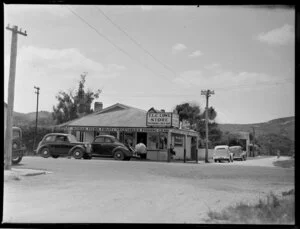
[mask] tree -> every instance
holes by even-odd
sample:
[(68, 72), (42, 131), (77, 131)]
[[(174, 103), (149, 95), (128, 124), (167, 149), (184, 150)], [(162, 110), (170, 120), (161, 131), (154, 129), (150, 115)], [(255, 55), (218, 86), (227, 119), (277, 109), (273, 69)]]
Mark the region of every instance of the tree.
[(177, 105), (175, 109), (178, 112), (179, 116), (179, 121), (181, 121), (185, 120), (189, 121), (192, 126), (194, 124), (198, 121), (196, 120), (200, 120), (201, 117), (200, 112), (200, 108), (198, 105), (194, 105), (187, 103), (182, 103), (184, 104)]
[(74, 93), (72, 89), (67, 93), (61, 90), (56, 97), (59, 103), (55, 106), (53, 106), (53, 119), (55, 120), (56, 124), (60, 124), (77, 118), (82, 116), (93, 112), (91, 105), (94, 100), (95, 99), (99, 98), (99, 95), (102, 91), (98, 89), (96, 92), (92, 92), (89, 88), (85, 91), (86, 73), (81, 75), (81, 80), (79, 81), (78, 90)]
[[(190, 123), (193, 129), (199, 132), (201, 138), (205, 140), (205, 111), (201, 113), (201, 110), (199, 106), (194, 104), (187, 103), (183, 103), (176, 106), (175, 110), (178, 112), (180, 121), (184, 120), (188, 120)], [(212, 107), (211, 106), (208, 110), (208, 116), (209, 120), (208, 127), (209, 137), (209, 141), (213, 142), (220, 141), (222, 134), (221, 130), (219, 128), (218, 124), (214, 121), (217, 115), (217, 114), (216, 110)]]

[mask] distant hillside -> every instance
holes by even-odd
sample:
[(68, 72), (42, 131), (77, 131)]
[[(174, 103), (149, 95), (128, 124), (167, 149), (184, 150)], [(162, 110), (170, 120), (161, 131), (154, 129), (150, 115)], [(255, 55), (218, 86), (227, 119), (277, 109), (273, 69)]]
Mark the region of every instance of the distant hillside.
[[(13, 117), (14, 118), (13, 120), (14, 126), (33, 125), (35, 125), (36, 119), (36, 112), (32, 112), (24, 114), (25, 113), (14, 112)], [(45, 111), (42, 111), (38, 112), (38, 125), (43, 126), (55, 125), (55, 123), (52, 117), (52, 116), (51, 112)]]
[(288, 137), (290, 139), (294, 141), (295, 135), (294, 137), (295, 125), (295, 117), (288, 117), (284, 118), (281, 118), (262, 123), (248, 124), (219, 124), (221, 131), (225, 132), (227, 131), (231, 132), (242, 131), (246, 131), (251, 132), (253, 131), (252, 127), (254, 127), (256, 136), (273, 133)]

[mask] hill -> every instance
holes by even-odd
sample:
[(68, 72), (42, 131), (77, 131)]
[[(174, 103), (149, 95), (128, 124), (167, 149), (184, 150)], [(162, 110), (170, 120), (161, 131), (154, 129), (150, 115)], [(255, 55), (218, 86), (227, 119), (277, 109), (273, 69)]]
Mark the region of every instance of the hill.
[[(13, 125), (15, 126), (34, 125), (35, 125), (36, 119), (36, 112), (32, 112), (24, 114), (25, 113), (14, 112), (13, 115)], [(52, 117), (52, 113), (47, 111), (42, 111), (38, 112), (38, 122), (39, 126), (49, 126), (55, 125), (55, 123)]]
[(231, 132), (244, 131), (253, 132), (253, 128), (251, 127), (254, 127), (255, 131), (255, 135), (258, 136), (268, 134), (278, 134), (287, 137), (292, 140), (294, 141), (295, 135), (294, 130), (295, 132), (295, 117), (284, 117), (286, 118), (281, 118), (262, 123), (246, 124), (219, 124), (219, 126), (222, 132), (227, 132), (225, 131)]

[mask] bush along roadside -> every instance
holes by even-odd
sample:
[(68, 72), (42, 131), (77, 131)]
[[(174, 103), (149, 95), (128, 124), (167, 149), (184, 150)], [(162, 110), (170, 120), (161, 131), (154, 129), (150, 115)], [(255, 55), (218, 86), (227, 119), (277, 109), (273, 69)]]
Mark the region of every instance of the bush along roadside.
[(37, 130), (36, 142), (35, 149), (34, 148), (33, 143), (34, 145), (35, 126), (19, 126), (22, 130), (22, 141), (25, 146), (26, 146), (27, 150), (26, 155), (34, 155), (34, 151), (38, 144), (46, 134), (55, 132), (58, 133), (64, 133), (66, 132), (62, 129), (53, 127), (38, 127)]
[(278, 167), (287, 168), (294, 168), (294, 162), (295, 164), (294, 159), (295, 158), (292, 158), (288, 160), (285, 160), (273, 162), (273, 165)]
[(249, 205), (244, 203), (240, 203), (233, 207), (229, 207), (220, 212), (210, 211), (208, 213), (208, 217), (207, 222), (210, 223), (247, 224), (286, 224), (290, 225), (295, 224), (295, 204), (294, 189), (290, 190), (290, 191), (282, 193), (282, 196), (277, 196), (271, 193), (267, 196), (266, 200), (259, 199), (258, 203), (254, 205)]

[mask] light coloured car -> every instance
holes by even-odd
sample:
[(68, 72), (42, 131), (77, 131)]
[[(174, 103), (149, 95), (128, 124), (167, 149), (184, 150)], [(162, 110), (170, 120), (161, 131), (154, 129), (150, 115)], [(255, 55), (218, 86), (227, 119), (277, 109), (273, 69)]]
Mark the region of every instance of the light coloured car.
[(219, 145), (214, 148), (214, 152), (213, 157), (214, 162), (219, 162), (224, 161), (233, 162), (233, 153), (229, 150), (229, 146), (225, 145)]
[(229, 149), (233, 154), (233, 160), (239, 160), (244, 161), (248, 158), (247, 157), (245, 150), (244, 152), (241, 146), (230, 146)]

